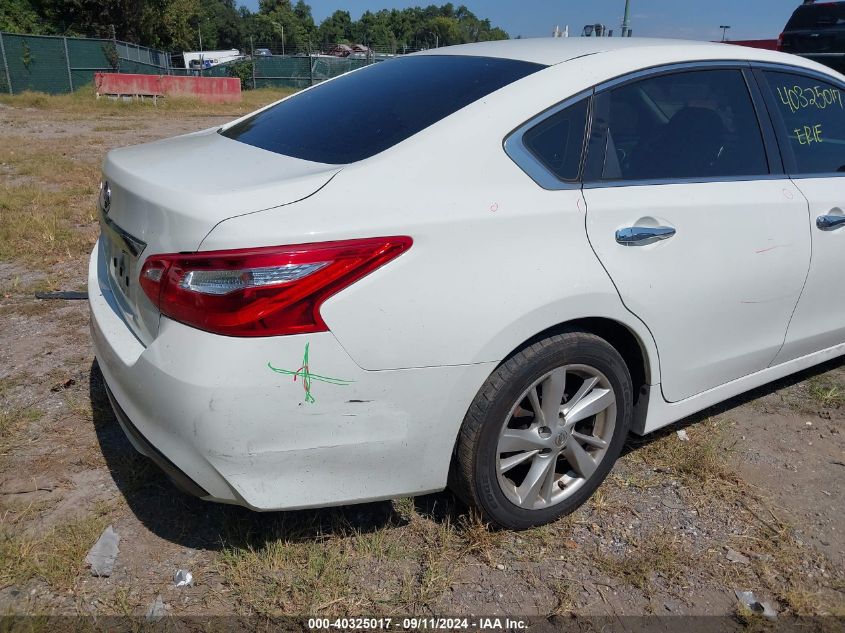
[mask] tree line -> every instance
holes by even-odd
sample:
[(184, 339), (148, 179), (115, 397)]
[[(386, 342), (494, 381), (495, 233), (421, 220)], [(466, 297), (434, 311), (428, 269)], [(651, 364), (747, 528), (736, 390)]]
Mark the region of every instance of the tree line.
[(248, 52), (252, 47), (270, 48), (273, 53), (290, 52), (316, 52), (334, 44), (363, 44), (379, 51), (396, 52), (447, 45), (508, 38), (506, 31), (492, 25), (489, 19), (479, 18), (464, 6), (444, 5), (364, 12), (359, 20), (353, 20), (348, 11), (338, 10), (317, 25), (305, 0), (260, 0), (257, 13), (236, 4), (236, 0), (1, 0), (0, 5), (0, 31), (55, 35), (109, 37), (171, 51), (198, 50), (201, 37), (204, 50), (237, 48)]

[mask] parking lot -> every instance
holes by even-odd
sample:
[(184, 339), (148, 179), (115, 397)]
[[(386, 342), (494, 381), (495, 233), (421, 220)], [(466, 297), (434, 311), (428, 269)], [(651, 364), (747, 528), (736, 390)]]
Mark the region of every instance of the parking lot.
[[(734, 590), (751, 590), (784, 618), (794, 615), (845, 615), (845, 361), (837, 360), (740, 397), (645, 438), (632, 438), (608, 481), (583, 509), (552, 525), (519, 533), (489, 530), (447, 493), (334, 509), (263, 514), (201, 502), (180, 493), (146, 459), (134, 453), (111, 413), (89, 340), (87, 302), (35, 299), (35, 292), (84, 289), (88, 255), (98, 235), (95, 211), (100, 164), (107, 150), (219, 125), (279, 94), (254, 90), (241, 106), (209, 106), (177, 101), (160, 104), (93, 102), (93, 95), (1, 97), (0, 107), (0, 609), (10, 613), (146, 615), (159, 597), (170, 615), (238, 614), (242, 616), (394, 614), (440, 615), (519, 614), (542, 617), (690, 614), (725, 615), (738, 626), (757, 618), (739, 605)], [(85, 565), (86, 553), (109, 524), (120, 534), (119, 554), (111, 577), (93, 577)], [(172, 579), (178, 568), (192, 572), (193, 585), (177, 589)], [(820, 619), (818, 627), (837, 626), (836, 621)], [(209, 165), (209, 179), (225, 166)]]

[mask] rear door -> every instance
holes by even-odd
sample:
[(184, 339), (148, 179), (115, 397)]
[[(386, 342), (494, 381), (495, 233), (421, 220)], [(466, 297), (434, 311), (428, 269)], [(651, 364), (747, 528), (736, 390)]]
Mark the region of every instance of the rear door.
[(809, 204), (808, 228), (812, 238), (812, 261), (804, 290), (789, 327), (785, 343), (775, 362), (783, 362), (845, 342), (845, 233), (845, 85), (819, 75), (769, 70), (757, 72), (768, 100), (788, 171)]
[(587, 232), (593, 248), (613, 280), (626, 307), (650, 328), (658, 347), (664, 398), (676, 402), (767, 367), (780, 349), (809, 267), (810, 247), (806, 203), (794, 184), (782, 173), (768, 118), (762, 116), (752, 76), (738, 67), (695, 68), (647, 76), (598, 90), (594, 101), (592, 129), (585, 172), (584, 194), (587, 207)]

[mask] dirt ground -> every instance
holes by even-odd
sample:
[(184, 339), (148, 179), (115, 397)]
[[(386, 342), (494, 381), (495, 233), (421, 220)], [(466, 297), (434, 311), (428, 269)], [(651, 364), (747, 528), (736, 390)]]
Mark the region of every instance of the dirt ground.
[[(94, 215), (99, 165), (107, 149), (205, 128), (232, 118), (244, 108), (165, 107), (88, 104), (80, 99), (22, 98), (0, 100), (0, 613), (144, 616), (159, 596), (168, 615), (234, 615), (273, 622), (281, 615), (524, 615), (555, 624), (576, 616), (701, 615), (725, 617), (710, 629), (760, 628), (762, 620), (739, 605), (734, 590), (750, 590), (777, 610), (779, 622), (794, 616), (819, 616), (807, 630), (842, 630), (845, 592), (845, 361), (835, 361), (743, 396), (646, 438), (633, 438), (608, 481), (583, 509), (551, 526), (518, 533), (489, 530), (447, 493), (322, 511), (261, 514), (199, 501), (179, 493), (155, 467), (133, 452), (109, 408), (89, 340), (87, 301), (35, 300), (36, 290), (84, 290), (88, 253), (98, 234)], [(111, 577), (95, 577), (85, 568), (85, 554), (109, 524), (120, 534), (119, 554)], [(193, 585), (178, 589), (172, 580), (178, 568), (192, 571)]]

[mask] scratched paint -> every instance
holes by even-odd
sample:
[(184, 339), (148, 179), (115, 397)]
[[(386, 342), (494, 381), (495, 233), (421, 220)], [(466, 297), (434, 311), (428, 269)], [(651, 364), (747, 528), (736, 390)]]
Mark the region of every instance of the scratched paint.
[(773, 250), (781, 248), (787, 248), (791, 245), (787, 244), (783, 244), (779, 245), (776, 245), (761, 249), (755, 251), (755, 254), (760, 254), (772, 251)]
[(301, 377), (305, 394), (305, 403), (315, 403), (316, 401), (311, 392), (312, 381), (322, 382), (339, 386), (347, 386), (356, 381), (330, 377), (314, 374), (310, 371), (309, 360), (309, 347), (310, 343), (306, 343), (302, 363), (300, 367), (295, 371), (274, 367), (270, 361), (267, 365), (271, 371), (281, 374), (293, 376), (294, 383)]

